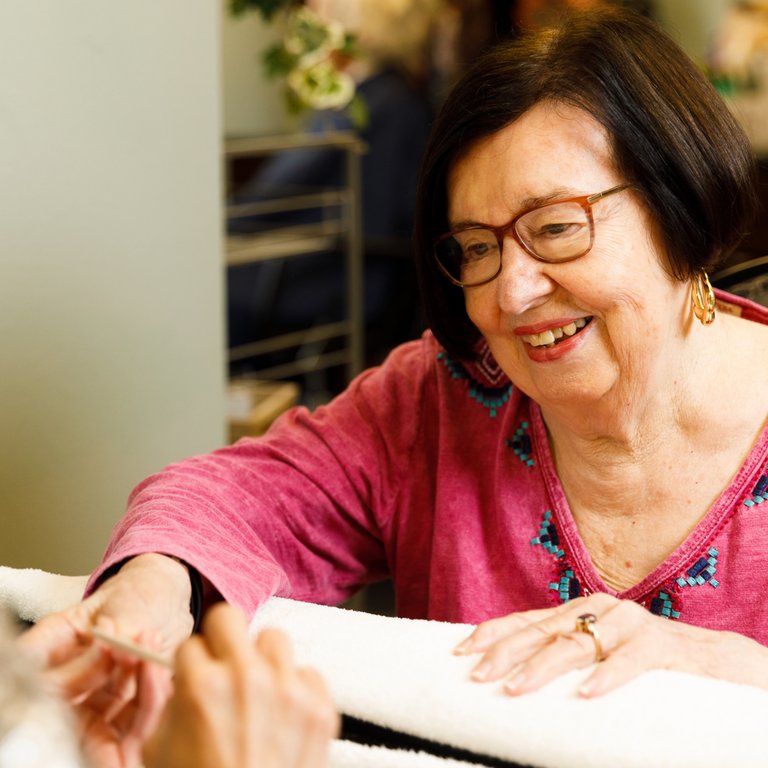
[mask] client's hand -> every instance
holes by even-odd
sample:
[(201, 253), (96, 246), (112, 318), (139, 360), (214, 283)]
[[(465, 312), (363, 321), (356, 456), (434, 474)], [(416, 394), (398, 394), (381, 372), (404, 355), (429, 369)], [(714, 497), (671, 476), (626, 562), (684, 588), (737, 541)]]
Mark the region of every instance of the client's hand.
[(669, 669), (714, 677), (768, 688), (768, 649), (749, 638), (735, 633), (710, 630), (654, 615), (633, 601), (621, 600), (606, 594), (597, 593), (586, 597), (578, 598), (553, 608), (521, 612), (484, 622), (455, 650), (459, 654), (482, 654), (473, 672), (473, 679), (482, 682), (504, 681), (505, 692), (514, 695), (535, 690), (568, 671), (600, 662), (578, 690), (582, 696), (597, 696), (616, 688), (650, 669)]
[(39, 663), (50, 688), (74, 705), (80, 721), (83, 748), (97, 768), (123, 768), (137, 763), (139, 745), (157, 719), (168, 693), (168, 671), (141, 664), (119, 652), (109, 650), (92, 639), (90, 629), (97, 625), (109, 634), (141, 642), (168, 657), (191, 631), (193, 622), (189, 609), (191, 586), (186, 568), (174, 559), (148, 553), (128, 561), (117, 574), (102, 584), (92, 595), (72, 609), (46, 617), (19, 638), (19, 644)]
[(219, 604), (211, 609), (205, 618), (202, 636), (190, 638), (180, 649), (176, 658), (175, 691), (156, 733), (147, 744), (144, 755), (146, 768), (317, 768), (326, 764), (330, 741), (338, 731), (338, 718), (322, 680), (314, 670), (295, 668), (286, 636), (276, 630), (265, 630), (254, 640), (248, 639), (246, 622), (238, 610), (226, 604)]

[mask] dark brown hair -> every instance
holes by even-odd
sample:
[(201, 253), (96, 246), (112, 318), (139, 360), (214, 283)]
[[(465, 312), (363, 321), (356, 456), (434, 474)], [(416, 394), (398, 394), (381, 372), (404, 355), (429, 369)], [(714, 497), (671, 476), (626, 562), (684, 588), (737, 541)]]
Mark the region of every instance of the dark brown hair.
[(717, 93), (687, 55), (651, 20), (625, 9), (574, 14), (557, 27), (501, 44), (477, 60), (452, 90), (435, 121), (422, 166), (414, 232), (416, 258), (423, 303), (430, 326), (441, 344), (455, 357), (470, 357), (479, 333), (466, 314), (462, 290), (448, 282), (437, 269), (432, 250), (434, 239), (447, 229), (446, 179), (451, 168), (469, 148), (517, 119), (540, 101), (551, 100), (584, 109), (605, 128), (613, 147), (613, 161), (623, 180), (631, 183), (657, 223), (671, 274), (683, 281), (702, 269), (711, 270), (732, 252), (745, 233), (756, 212), (755, 163), (748, 140)]

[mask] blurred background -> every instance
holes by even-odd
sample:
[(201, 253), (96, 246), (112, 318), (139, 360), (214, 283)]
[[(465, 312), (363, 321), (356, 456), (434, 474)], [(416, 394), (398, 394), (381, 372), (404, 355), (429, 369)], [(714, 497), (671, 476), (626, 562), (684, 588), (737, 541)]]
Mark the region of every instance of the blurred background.
[[(96, 0), (5, 0), (0, 6), (0, 154), (2, 210), (0, 276), (0, 483), (0, 564), (79, 574), (93, 569), (133, 485), (165, 464), (265, 429), (274, 416), (296, 401), (313, 406), (332, 396), (359, 370), (382, 359), (393, 345), (419, 334), (422, 327), (410, 257), (409, 233), (416, 173), (431, 117), (451, 83), (478, 51), (529, 26), (545, 23), (563, 5), (588, 5), (590, 0), (501, 2), (490, 0), (319, 0), (266, 17), (260, 3), (199, 0), (105, 4)], [(651, 0), (632, 4), (659, 19), (709, 75), (745, 124), (759, 157), (768, 157), (767, 26), (764, 4), (709, 0)], [(761, 221), (736, 261), (757, 261), (768, 252)]]

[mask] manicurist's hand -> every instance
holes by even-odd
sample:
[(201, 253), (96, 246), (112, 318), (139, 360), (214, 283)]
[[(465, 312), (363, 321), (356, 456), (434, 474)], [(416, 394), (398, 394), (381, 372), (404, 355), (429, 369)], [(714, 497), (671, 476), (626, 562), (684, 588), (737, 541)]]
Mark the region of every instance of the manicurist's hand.
[(143, 644), (168, 657), (192, 631), (193, 621), (189, 609), (191, 588), (187, 569), (175, 560), (161, 555), (148, 554), (139, 556), (125, 563), (118, 573), (106, 581), (89, 597), (69, 610), (47, 616), (20, 637), (18, 643), (42, 667), (45, 680), (50, 689), (72, 704), (79, 719), (83, 747), (96, 768), (123, 768), (137, 764), (140, 743), (154, 726), (169, 691), (169, 671), (143, 663), (94, 641), (89, 630), (95, 625), (110, 634)]
[(478, 682), (503, 682), (504, 690), (512, 696), (534, 691), (566, 672), (598, 663), (579, 689), (581, 695), (587, 697), (601, 695), (652, 669), (670, 669), (768, 688), (768, 649), (754, 641), (736, 633), (708, 630), (654, 615), (634, 602), (599, 593), (573, 600), (553, 608), (516, 613), (482, 623), (454, 650), (458, 655), (479, 654), (472, 676)]
[(294, 666), (287, 638), (278, 630), (264, 630), (255, 640), (249, 638), (243, 615), (231, 605), (219, 604), (207, 613), (203, 626), (203, 632), (184, 643), (176, 657), (175, 691), (156, 733), (147, 744), (144, 755), (146, 768), (319, 768), (327, 764), (329, 743), (338, 730), (338, 718), (324, 684), (317, 672)]

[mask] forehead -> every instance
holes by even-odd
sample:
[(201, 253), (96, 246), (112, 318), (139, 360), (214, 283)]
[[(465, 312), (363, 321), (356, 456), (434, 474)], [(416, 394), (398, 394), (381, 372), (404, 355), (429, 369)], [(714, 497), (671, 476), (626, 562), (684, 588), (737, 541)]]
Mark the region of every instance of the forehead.
[(544, 199), (595, 193), (619, 182), (612, 159), (611, 145), (607, 132), (590, 114), (578, 108), (556, 103), (540, 103), (496, 133), (477, 142), (453, 164), (447, 179), (448, 213), (449, 221), (474, 220), (490, 223), (495, 219), (503, 220), (512, 213)]

